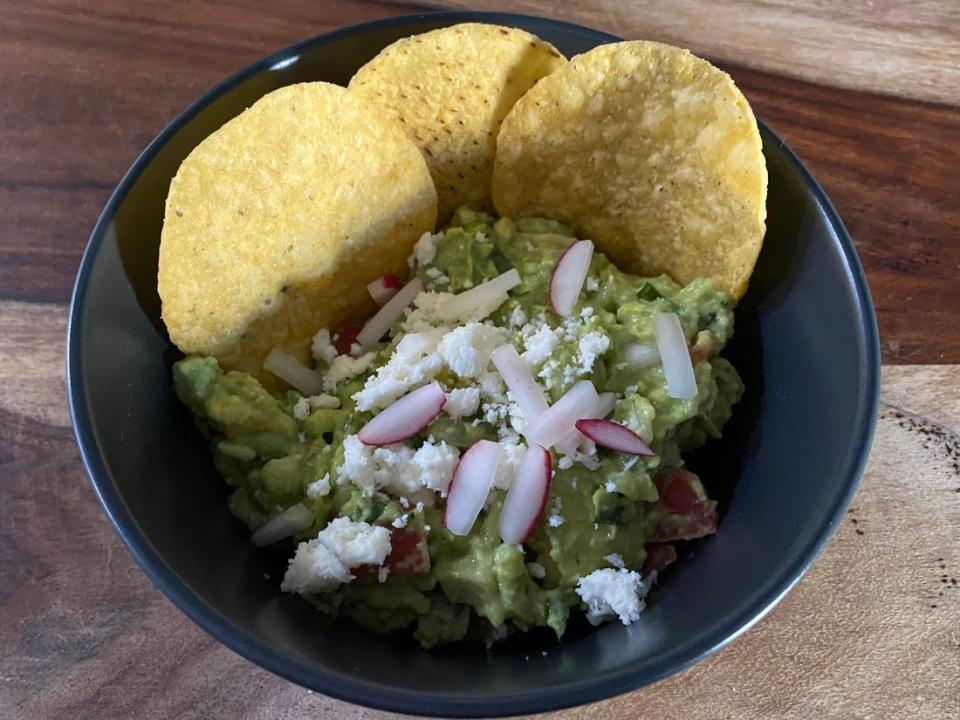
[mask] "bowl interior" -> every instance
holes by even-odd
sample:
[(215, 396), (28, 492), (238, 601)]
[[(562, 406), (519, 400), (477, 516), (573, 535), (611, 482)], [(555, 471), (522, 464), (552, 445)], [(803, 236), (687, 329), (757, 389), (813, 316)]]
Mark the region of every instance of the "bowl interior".
[(191, 617), (237, 651), (279, 673), (319, 691), (360, 703), (409, 712), (467, 715), (518, 713), (587, 702), (657, 680), (713, 651), (751, 624), (794, 583), (835, 528), (861, 471), (872, 432), (878, 369), (876, 332), (866, 286), (849, 240), (821, 191), (775, 135), (761, 128), (770, 177), (767, 239), (749, 292), (737, 309), (737, 332), (727, 354), (744, 376), (748, 390), (721, 442), (710, 445), (693, 462), (723, 506), (720, 533), (694, 546), (664, 577), (641, 621), (629, 627), (609, 625), (558, 644), (485, 651), (472, 647), (453, 647), (426, 653), (406, 642), (372, 635), (346, 622), (332, 622), (298, 598), (278, 593), (282, 558), (254, 549), (225, 506), (227, 493), (188, 414), (171, 393), (169, 364), (176, 356), (163, 331), (156, 288), (157, 251), (166, 189), (180, 162), (199, 141), (271, 89), (308, 79), (346, 83), (356, 68), (396, 38), (458, 21), (480, 19), (528, 28), (571, 55), (615, 38), (585, 28), (527, 17), (460, 13), (401, 18), (349, 29), (284, 50), (225, 82), (189, 109), (151, 145), (123, 181), (96, 228), (78, 278), (71, 320), (68, 363), (71, 406), (84, 460), (108, 514), (151, 579)]

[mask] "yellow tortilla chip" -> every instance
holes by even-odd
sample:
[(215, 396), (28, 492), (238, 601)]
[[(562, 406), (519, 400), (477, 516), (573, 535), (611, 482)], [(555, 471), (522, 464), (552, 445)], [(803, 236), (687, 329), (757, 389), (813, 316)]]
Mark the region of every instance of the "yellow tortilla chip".
[(499, 135), (493, 180), (493, 198), (497, 211), (503, 216), (542, 216), (566, 221), (584, 238), (590, 238), (624, 270), (647, 275), (666, 272), (682, 284), (699, 277), (711, 277), (719, 287), (739, 298), (745, 291), (765, 234), (767, 174), (757, 125), (749, 105), (728, 75), (684, 49), (651, 42), (637, 41), (603, 45), (572, 59), (529, 91), (505, 118)]
[(517, 100), (535, 84), (566, 61), (553, 46), (520, 29), (483, 24), (458, 24), (400, 40), (387, 47), (355, 74), (348, 87), (352, 93), (381, 105), (390, 116), (400, 123), (423, 152), (439, 194), (439, 220), (444, 223), (460, 205), (490, 210), (490, 182), (497, 134), (502, 120)]
[(406, 259), (419, 236), (435, 227), (437, 195), (421, 153), (396, 124), (339, 86), (319, 82), (294, 85), (270, 93), (200, 143), (182, 163), (168, 193), (159, 256), (158, 288), (163, 304), (163, 317), (173, 342), (184, 352), (216, 355), (228, 367), (259, 374), (263, 357), (277, 345), (306, 360), (311, 336), (321, 327), (330, 327), (341, 320), (369, 315), (374, 308), (364, 286), (385, 273), (404, 273)]

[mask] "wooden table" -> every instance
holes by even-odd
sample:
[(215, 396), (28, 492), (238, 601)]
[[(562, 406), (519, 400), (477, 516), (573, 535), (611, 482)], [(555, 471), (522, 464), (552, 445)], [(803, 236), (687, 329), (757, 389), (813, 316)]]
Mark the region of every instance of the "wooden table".
[[(848, 518), (809, 574), (768, 617), (718, 655), (652, 688), (553, 716), (567, 718), (819, 718), (960, 718), (960, 159), (960, 5), (954, 0), (893, 3), (775, 2), (682, 0), (670, 4), (597, 0), (575, 3), (522, 0), (510, 8), (579, 21), (624, 35), (673, 41), (708, 55), (730, 71), (757, 111), (804, 159), (832, 197), (855, 240), (876, 300), (885, 363), (880, 417), (872, 458)], [(124, 550), (94, 498), (78, 460), (64, 400), (63, 360), (66, 307), (75, 271), (90, 229), (118, 178), (152, 137), (189, 102), (223, 77), (273, 49), (344, 24), (434, 7), (413, 1), (158, 3), (57, 1), (4, 4), (0, 12), (0, 560), (0, 718), (74, 718), (380, 718), (385, 716), (311, 693), (261, 670), (214, 642), (152, 587)], [(449, 5), (505, 8), (506, 4), (463, 0)]]

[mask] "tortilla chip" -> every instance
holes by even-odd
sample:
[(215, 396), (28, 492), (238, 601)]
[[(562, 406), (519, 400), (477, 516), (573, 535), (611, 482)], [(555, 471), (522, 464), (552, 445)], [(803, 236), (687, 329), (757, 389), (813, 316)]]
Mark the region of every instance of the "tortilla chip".
[(199, 144), (181, 165), (168, 193), (159, 259), (158, 290), (163, 302), (163, 317), (172, 341), (185, 353), (215, 354), (226, 367), (259, 374), (263, 357), (276, 345), (306, 360), (311, 336), (321, 327), (331, 327), (342, 319), (368, 316), (374, 308), (364, 286), (385, 273), (402, 274), (415, 241), (436, 223), (436, 192), (421, 153), (396, 124), (341, 87), (319, 82), (293, 85), (268, 94)]
[(422, 150), (438, 190), (440, 222), (446, 222), (457, 208), (464, 205), (477, 209), (491, 210), (490, 184), (497, 132), (503, 119), (517, 100), (536, 82), (566, 62), (553, 46), (520, 29), (473, 23), (451, 26), (400, 40), (387, 47), (355, 74), (348, 87), (352, 93), (380, 104), (392, 118), (398, 121)]
[(582, 238), (590, 238), (623, 270), (642, 275), (668, 274), (683, 284), (699, 277), (711, 277), (719, 287), (739, 298), (745, 291), (765, 234), (767, 174), (757, 125), (749, 105), (728, 75), (684, 49), (651, 42), (635, 41), (604, 45), (578, 56), (533, 87), (505, 118), (499, 135), (493, 180), (493, 198), (498, 212), (505, 216), (544, 216), (568, 222)]

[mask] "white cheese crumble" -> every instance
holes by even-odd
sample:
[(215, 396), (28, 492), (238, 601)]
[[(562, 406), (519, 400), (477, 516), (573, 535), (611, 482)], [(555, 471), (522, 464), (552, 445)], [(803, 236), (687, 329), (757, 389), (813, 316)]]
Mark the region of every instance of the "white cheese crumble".
[(405, 513), (393, 520), (391, 524), (394, 528), (401, 529), (406, 527), (408, 523), (409, 515)]
[(610, 340), (608, 336), (599, 332), (592, 331), (585, 334), (579, 339), (577, 360), (578, 366), (578, 375), (586, 374), (591, 371), (597, 358), (607, 351), (610, 344)]
[(332, 342), (329, 330), (325, 329), (320, 329), (314, 336), (312, 340), (311, 349), (313, 357), (319, 362), (323, 362), (328, 365), (332, 364), (338, 353)]
[(340, 382), (354, 377), (366, 371), (372, 363), (375, 357), (374, 353), (368, 353), (356, 358), (346, 355), (338, 355), (333, 361), (324, 376), (323, 385), (326, 392), (332, 392)]
[(335, 409), (340, 407), (341, 403), (339, 398), (333, 395), (327, 394), (318, 394), (306, 398), (311, 409)]
[(380, 584), (386, 582), (390, 572), (389, 568), (385, 566), (378, 567), (378, 572), (377, 577)]
[(596, 292), (599, 288), (599, 283), (598, 279), (594, 276), (591, 275), (587, 277), (585, 284), (585, 289), (589, 292)]
[(331, 489), (329, 472), (322, 477), (307, 486), (306, 491), (307, 497), (311, 499), (328, 495)]
[(509, 334), (501, 328), (476, 322), (472, 322), (453, 330), (445, 335), (439, 344), (438, 352), (448, 367), (458, 376), (464, 378), (474, 378), (486, 370), (490, 362), (490, 355), (494, 349), (508, 340)]
[(293, 407), (293, 415), (295, 419), (302, 422), (310, 415), (310, 405), (308, 401), (305, 397), (300, 397)]
[(316, 593), (330, 591), (342, 584), (351, 582), (353, 578), (349, 570), (366, 564), (381, 565), (390, 553), (390, 533), (386, 528), (373, 526), (364, 522), (355, 522), (341, 516), (333, 520), (318, 535), (316, 539), (300, 543), (294, 556), (290, 561), (281, 586), (282, 591), (298, 593)]
[(531, 577), (538, 579), (543, 579), (546, 574), (545, 568), (541, 564), (537, 562), (528, 562), (526, 566)]
[(364, 445), (354, 434), (344, 437), (344, 463), (336, 470), (340, 477), (369, 492), (383, 490), (398, 496), (411, 495), (424, 487), (442, 493), (446, 492), (459, 458), (459, 450), (444, 442), (435, 443), (429, 440), (416, 450), (401, 444), (375, 448)]
[(494, 479), (494, 487), (507, 490), (511, 485), (517, 469), (526, 451), (526, 447), (520, 444), (505, 442), (500, 442), (501, 451), (499, 460)]
[(604, 556), (604, 560), (606, 560), (612, 567), (617, 568), (625, 568), (625, 563), (622, 556), (617, 553)]
[(636, 621), (645, 607), (644, 600), (655, 578), (655, 573), (650, 573), (646, 580), (642, 580), (639, 573), (623, 569), (604, 568), (595, 571), (579, 579), (576, 591), (587, 606), (587, 619), (595, 625), (618, 616), (623, 624), (627, 625)]
[(418, 266), (428, 265), (435, 258), (437, 242), (442, 234), (434, 235), (426, 231), (419, 239), (415, 245), (412, 253), (408, 260), (408, 265), (412, 269)]
[(352, 396), (359, 410), (365, 411), (377, 408), (384, 408), (406, 393), (432, 380), (443, 367), (443, 361), (437, 353), (431, 353), (423, 359), (412, 361), (407, 357), (397, 354), (392, 355), (388, 362), (379, 368), (375, 374), (367, 379), (363, 388)]
[(563, 331), (559, 328), (554, 329), (545, 324), (537, 327), (532, 324), (528, 324), (521, 328), (525, 350), (521, 356), (526, 362), (533, 366), (538, 366), (547, 360), (559, 342)]
[(549, 526), (555, 528), (560, 526), (565, 523), (565, 518), (561, 516), (557, 515), (551, 515), (548, 519)]
[(617, 487), (615, 483), (611, 481), (607, 481), (604, 486), (606, 491), (609, 493), (613, 493), (617, 491)]
[(568, 469), (573, 466), (574, 462), (572, 457), (568, 455), (563, 455), (558, 461), (558, 465), (559, 469), (564, 470)]
[(477, 413), (480, 405), (480, 390), (476, 387), (470, 387), (468, 388), (459, 388), (451, 390), (447, 395), (447, 400), (444, 409), (450, 416), (456, 418), (469, 417)]

